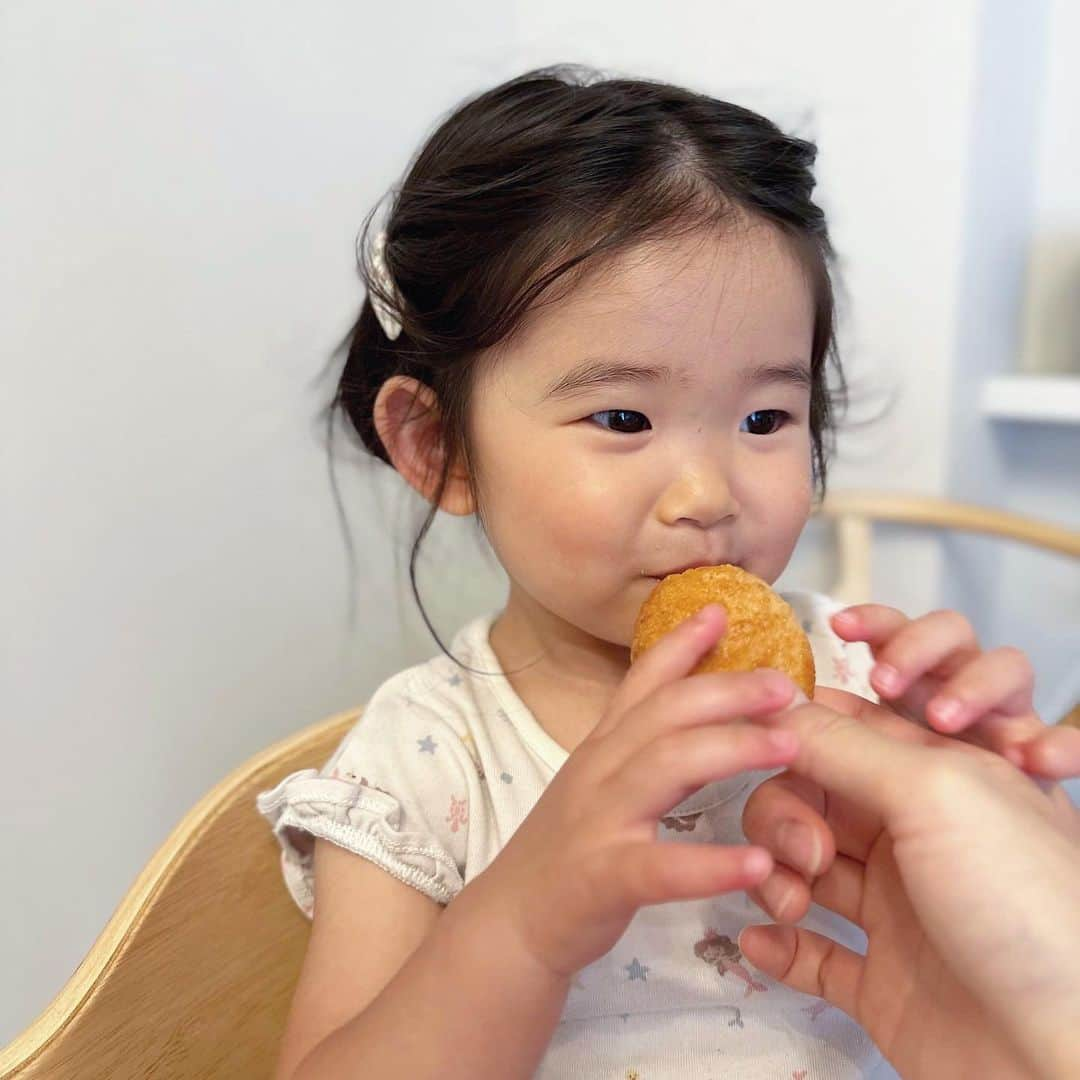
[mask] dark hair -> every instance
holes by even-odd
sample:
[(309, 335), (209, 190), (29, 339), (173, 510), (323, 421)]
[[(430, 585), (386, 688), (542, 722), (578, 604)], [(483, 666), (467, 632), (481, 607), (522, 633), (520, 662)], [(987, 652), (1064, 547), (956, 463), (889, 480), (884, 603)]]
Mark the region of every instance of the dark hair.
[[(434, 519), (452, 466), (461, 463), (478, 498), (475, 463), (469, 452), (467, 411), (478, 353), (510, 338), (532, 306), (554, 300), (606, 257), (639, 244), (706, 227), (731, 227), (739, 217), (771, 223), (786, 237), (807, 272), (814, 294), (810, 418), (815, 486), (823, 495), (836, 409), (847, 397), (836, 346), (834, 292), (829, 270), (834, 258), (823, 213), (811, 199), (816, 144), (783, 133), (772, 121), (744, 108), (659, 81), (602, 77), (590, 69), (561, 65), (527, 73), (465, 101), (439, 125), (416, 157), (392, 199), (386, 223), (385, 261), (398, 296), (387, 295), (373, 276), (367, 252), (374, 211), (366, 218), (358, 245), (360, 273), (369, 294), (348, 337), (346, 361), (329, 412), (330, 425), (339, 406), (371, 455), (391, 463), (373, 422), (373, 406), (383, 382), (399, 373), (432, 388), (442, 419), (444, 467), (428, 515), (412, 545), (409, 580), (425, 623), (448, 656), (420, 601), (415, 572), (418, 550)], [(369, 296), (376, 294), (403, 324), (401, 334), (392, 341), (381, 328)], [(477, 497), (477, 523), (483, 528), (482, 508)]]

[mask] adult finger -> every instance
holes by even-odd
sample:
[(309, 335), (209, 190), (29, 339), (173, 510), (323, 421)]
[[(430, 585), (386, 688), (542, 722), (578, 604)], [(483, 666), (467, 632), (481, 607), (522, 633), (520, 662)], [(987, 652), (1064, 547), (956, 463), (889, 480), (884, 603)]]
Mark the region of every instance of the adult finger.
[(822, 998), (854, 1017), (864, 961), (858, 954), (819, 934), (796, 927), (780, 925), (768, 926), (755, 925), (746, 927), (739, 936), (738, 945), (745, 958), (758, 969), (795, 990)]
[(750, 841), (768, 848), (775, 860), (810, 879), (826, 872), (837, 852), (864, 861), (882, 829), (880, 815), (872, 810), (858, 805), (841, 795), (826, 792), (817, 784), (788, 770), (762, 783), (750, 796), (744, 809), (742, 821), (744, 833)]
[(814, 902), (832, 911), (855, 924), (860, 925), (865, 877), (865, 864), (857, 860), (839, 854), (827, 871), (812, 883), (811, 894)]
[(953, 744), (953, 739), (935, 732), (919, 720), (905, 717), (897, 710), (897, 703), (879, 704), (857, 695), (837, 689), (818, 686), (815, 690), (814, 703), (828, 708), (837, 713), (854, 718), (861, 724), (889, 738), (910, 744), (940, 747)]
[[(858, 807), (885, 818), (909, 799), (914, 782), (925, 759), (925, 748), (875, 730), (873, 725), (817, 704), (807, 704), (757, 722), (797, 732), (799, 739), (798, 750), (788, 769), (818, 784), (832, 795), (840, 795)], [(945, 743), (950, 740), (925, 732), (926, 737)]]
[(805, 878), (787, 867), (776, 863), (774, 858), (773, 870), (758, 886), (746, 890), (748, 896), (759, 908), (776, 921), (786, 923), (796, 923), (807, 914), (812, 900), (810, 886)]
[(838, 689), (819, 685), (815, 688), (814, 703), (825, 706), (837, 713), (851, 717), (885, 734), (903, 741), (922, 743), (928, 738), (943, 738), (931, 732), (924, 724), (910, 718), (906, 718), (897, 711), (896, 703), (880, 704), (858, 695)]
[(742, 828), (749, 842), (769, 848), (774, 858), (801, 874), (812, 876), (822, 872), (830, 863), (835, 852), (832, 833), (824, 819), (825, 794), (819, 785), (787, 771), (762, 783), (750, 794), (743, 811)]

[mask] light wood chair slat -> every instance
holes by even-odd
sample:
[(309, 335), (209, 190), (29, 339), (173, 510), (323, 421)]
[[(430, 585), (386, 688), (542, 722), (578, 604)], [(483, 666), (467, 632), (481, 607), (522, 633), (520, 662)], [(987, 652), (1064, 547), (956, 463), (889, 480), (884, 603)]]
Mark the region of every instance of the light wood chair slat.
[(309, 923), (290, 899), (281, 876), (278, 844), (254, 804), (256, 794), (297, 769), (321, 766), (363, 711), (358, 708), (339, 713), (267, 748), (234, 770), (189, 811), (144, 868), (78, 969), (41, 1016), (0, 1054), (0, 1077), (4, 1080), (116, 1080), (129, 1077), (271, 1077), (291, 997), (309, 935)]
[(880, 521), (992, 535), (1074, 558), (1080, 558), (1080, 531), (1009, 512), (942, 498), (894, 493), (843, 491), (829, 495), (818, 511), (818, 515), (835, 523), (840, 574), (829, 594), (846, 603), (868, 602), (872, 594), (871, 572), (872, 524)]

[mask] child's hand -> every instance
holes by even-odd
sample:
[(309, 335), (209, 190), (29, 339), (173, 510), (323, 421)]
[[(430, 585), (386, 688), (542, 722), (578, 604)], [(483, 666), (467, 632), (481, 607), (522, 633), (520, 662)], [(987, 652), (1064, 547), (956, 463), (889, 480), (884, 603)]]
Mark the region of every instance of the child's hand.
[(743, 721), (787, 708), (797, 691), (792, 683), (777, 671), (686, 676), (725, 629), (725, 611), (713, 604), (695, 618), (682, 623), (634, 662), (596, 728), (573, 752), (501, 852), (457, 901), (479, 906), (501, 933), (492, 940), (513, 941), (550, 973), (565, 978), (611, 950), (640, 906), (705, 897), (758, 884), (770, 873), (773, 861), (761, 847), (662, 842), (657, 838), (659, 820), (686, 797), (708, 783), (747, 770), (771, 769), (793, 760), (798, 737)]
[(864, 641), (870, 646), (876, 662), (869, 679), (874, 690), (900, 713), (943, 734), (958, 735), (1005, 757), (1027, 772), (1054, 780), (1080, 773), (1080, 732), (1066, 728), (1046, 728), (1034, 711), (1032, 696), (1034, 679), (1031, 664), (1023, 651), (1009, 647), (983, 651), (968, 620), (954, 611), (936, 611), (912, 621), (893, 607), (866, 603), (845, 609), (832, 617), (832, 629), (845, 641)]

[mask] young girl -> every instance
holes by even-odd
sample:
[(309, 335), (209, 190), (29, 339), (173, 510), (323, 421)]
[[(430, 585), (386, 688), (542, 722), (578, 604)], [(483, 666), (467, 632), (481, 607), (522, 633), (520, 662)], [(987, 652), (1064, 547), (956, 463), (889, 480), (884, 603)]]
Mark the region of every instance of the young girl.
[[(660, 577), (695, 564), (737, 563), (771, 583), (783, 572), (825, 477), (826, 449), (842, 381), (835, 355), (829, 242), (822, 212), (811, 200), (815, 148), (748, 110), (671, 86), (638, 80), (591, 81), (563, 68), (529, 73), (466, 102), (436, 130), (411, 167), (366, 261), (367, 298), (354, 329), (337, 398), (367, 448), (398, 471), (432, 506), (412, 555), (437, 512), (475, 516), (510, 579), (506, 605), (463, 626), (447, 651), (384, 682), (324, 769), (298, 772), (258, 799), (282, 844), (286, 883), (314, 926), (282, 1049), (279, 1076), (634, 1078), (866, 1076), (881, 1064), (873, 1043), (851, 1019), (752, 970), (736, 946), (741, 928), (761, 918), (744, 889), (773, 911), (791, 884), (762, 848), (745, 844), (740, 813), (752, 788), (795, 755), (794, 735), (746, 722), (791, 706), (796, 689), (777, 672), (685, 677), (723, 631), (723, 610), (713, 606), (669, 635), (629, 669), (629, 644), (638, 608)], [(966, 622), (946, 612), (910, 623), (898, 613), (867, 606), (831, 628), (832, 604), (820, 595), (788, 593), (814, 647), (819, 683), (874, 698), (875, 691), (952, 732), (988, 717), (985, 739), (1003, 750), (1031, 731), (1030, 670), (1021, 654), (981, 654)], [(795, 827), (785, 837), (792, 867), (814, 866), (816, 833)], [(803, 924), (854, 945), (850, 926), (816, 908)]]

